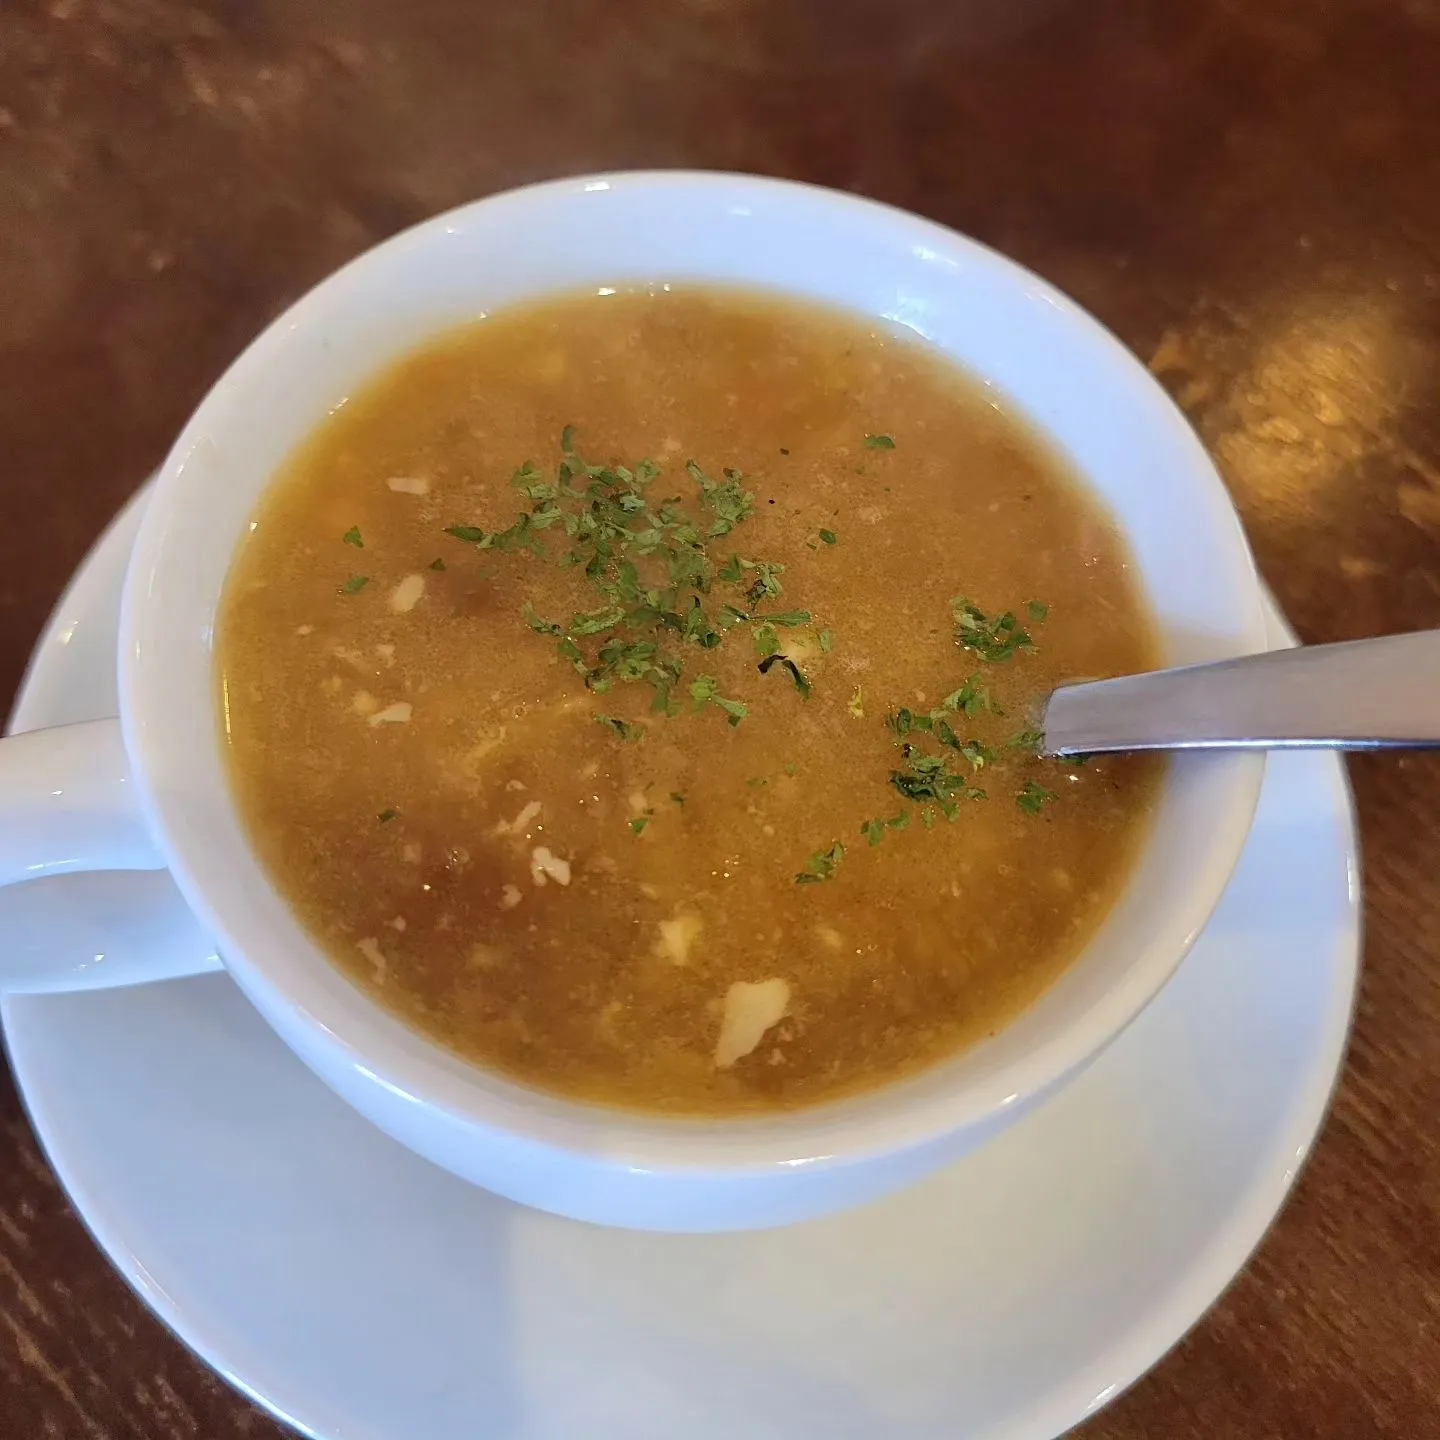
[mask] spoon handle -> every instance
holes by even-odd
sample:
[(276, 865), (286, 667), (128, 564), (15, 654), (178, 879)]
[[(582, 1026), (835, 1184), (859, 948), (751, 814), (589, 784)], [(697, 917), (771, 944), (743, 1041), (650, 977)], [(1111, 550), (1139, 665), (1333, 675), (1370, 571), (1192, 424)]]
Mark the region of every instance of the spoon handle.
[(1242, 749), (1325, 748), (1361, 750), (1440, 747), (1440, 629), (1386, 637), (1271, 652), (1234, 660), (1061, 687), (1052, 694), (1044, 717), (1045, 747), (1050, 754), (1076, 754), (1159, 749)]

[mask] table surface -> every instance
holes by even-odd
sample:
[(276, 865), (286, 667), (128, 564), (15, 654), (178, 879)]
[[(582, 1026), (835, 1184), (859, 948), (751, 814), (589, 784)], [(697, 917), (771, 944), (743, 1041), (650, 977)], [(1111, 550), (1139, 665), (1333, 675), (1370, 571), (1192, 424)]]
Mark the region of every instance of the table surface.
[[(47, 0), (11, 0), (0, 12), (0, 705), (9, 699), (43, 618), (92, 539), (161, 455), (199, 396), (257, 328), (332, 268), (399, 228), (450, 205), (536, 177), (607, 168), (682, 165), (788, 175), (868, 194), (949, 223), (1030, 265), (1073, 294), (1142, 356), (1191, 417), (1237, 497), (1266, 577), (1307, 642), (1440, 624), (1440, 0), (513, 0)], [(1366, 965), (1353, 1044), (1334, 1113), (1289, 1207), (1226, 1299), (1156, 1371), (1079, 1432), (1089, 1440), (1419, 1439), (1440, 1431), (1440, 759), (1368, 758), (1355, 764), (1369, 910)], [(47, 1170), (8, 1081), (0, 1089), (0, 1432), (9, 1437), (278, 1437), (278, 1427), (208, 1373), (143, 1310), (91, 1243)]]

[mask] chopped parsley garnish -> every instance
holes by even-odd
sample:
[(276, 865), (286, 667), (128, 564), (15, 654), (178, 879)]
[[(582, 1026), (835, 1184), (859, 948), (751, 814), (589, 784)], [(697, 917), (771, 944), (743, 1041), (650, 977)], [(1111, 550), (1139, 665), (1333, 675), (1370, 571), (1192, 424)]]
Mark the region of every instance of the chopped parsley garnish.
[(753, 570), (756, 577), (745, 592), (745, 597), (753, 607), (764, 600), (778, 597), (784, 589), (777, 577), (785, 570), (784, 565), (766, 562), (740, 560), (740, 564), (745, 571)]
[(975, 740), (962, 741), (950, 722), (950, 715), (961, 713), (972, 716), (989, 705), (988, 694), (981, 689), (977, 691), (972, 680), (943, 699), (941, 704), (927, 713), (916, 713), (904, 707), (886, 716), (885, 722), (899, 741), (913, 733), (933, 734), (940, 743), (965, 755), (978, 770), (993, 758), (993, 753)]
[[(902, 796), (918, 805), (925, 829), (933, 828), (937, 813), (952, 821), (958, 818), (962, 801), (988, 799), (986, 790), (973, 783), (973, 775), (997, 767), (1000, 774), (1015, 764), (1052, 763), (1044, 754), (1044, 735), (1037, 729), (1026, 729), (991, 744), (958, 731), (959, 717), (1002, 716), (1005, 712), (977, 677), (972, 676), (927, 713), (901, 707), (886, 715), (885, 722), (900, 749), (902, 763), (890, 772), (890, 785)], [(1036, 647), (1028, 631), (1021, 627), (1012, 612), (991, 618), (966, 598), (958, 597), (951, 602), (958, 642), (988, 663), (1004, 662)], [(1037, 816), (1057, 796), (1037, 780), (1029, 777), (1015, 795), (1024, 813)], [(894, 823), (876, 819), (863, 822), (860, 831), (873, 846)], [(1026, 609), (1037, 624), (1045, 619), (1049, 608), (1039, 601), (1030, 601)], [(1012, 760), (1012, 752), (1022, 752), (1024, 760)], [(855, 714), (860, 691), (850, 708)], [(961, 760), (969, 769), (958, 768)]]
[(1054, 793), (1034, 780), (1029, 780), (1017, 795), (1017, 805), (1027, 814), (1033, 816), (1040, 814), (1046, 805), (1056, 798)]
[(602, 714), (594, 717), (596, 723), (619, 737), (622, 741), (631, 742), (639, 741), (645, 733), (645, 726)]
[(446, 564), (443, 558), (438, 557), (431, 562), (428, 568), (433, 571), (444, 571), (446, 568)]
[[(595, 593), (595, 604), (567, 617), (542, 617), (527, 603), (523, 616), (532, 630), (555, 641), (558, 653), (594, 693), (602, 694), (618, 683), (644, 683), (654, 691), (653, 710), (672, 715), (679, 711), (673, 693), (686, 671), (686, 650), (715, 650), (735, 626), (750, 625), (761, 661), (779, 653), (778, 629), (810, 624), (810, 611), (768, 609), (783, 593), (782, 564), (733, 552), (722, 562), (710, 553), (712, 544), (742, 527), (756, 505), (740, 471), (726, 467), (717, 479), (691, 459), (684, 468), (692, 489), (690, 497), (660, 492), (661, 467), (647, 458), (633, 467), (589, 464), (577, 453), (574, 427), (567, 426), (561, 437), (562, 458), (552, 480), (527, 463), (512, 475), (512, 484), (531, 504), (508, 528), (493, 531), (474, 525), (452, 525), (445, 533), (481, 551), (529, 552), (564, 567), (580, 569)], [(719, 695), (715, 680), (703, 675), (689, 685), (696, 710), (716, 705), (734, 726), (749, 713), (743, 700)], [(561, 555), (547, 555), (547, 529), (565, 546)]]
[(956, 637), (960, 644), (988, 663), (1009, 662), (1017, 653), (1035, 649), (1034, 642), (1029, 632), (1020, 626), (1012, 611), (992, 618), (966, 598), (957, 596), (951, 603), (956, 629)]
[(379, 813), (377, 817), (380, 824), (387, 824), (399, 816), (399, 810), (393, 807), (389, 807)]
[(365, 575), (351, 575), (339, 588), (339, 593), (349, 595), (357, 593), (369, 583), (369, 577)]
[(815, 852), (805, 863), (804, 870), (795, 876), (795, 884), (809, 884), (818, 883), (832, 879), (845, 855), (845, 846), (837, 840), (830, 848)]
[[(921, 807), (921, 818), (927, 829), (934, 825), (936, 812), (952, 821), (958, 818), (962, 801), (987, 799), (987, 791), (974, 783), (972, 777), (995, 766), (1009, 766), (1011, 752), (1023, 752), (1031, 760), (1043, 759), (1043, 734), (1031, 728), (990, 744), (958, 729), (961, 715), (967, 720), (988, 714), (1000, 717), (1005, 712), (974, 675), (927, 713), (901, 707), (886, 715), (885, 721), (901, 750), (902, 764), (890, 771), (890, 783), (897, 792)], [(1034, 648), (1033, 639), (1010, 612), (993, 618), (962, 597), (951, 601), (958, 641), (989, 664), (1005, 661)], [(1056, 795), (1031, 778), (1017, 794), (1017, 801), (1027, 814), (1038, 814)], [(880, 821), (866, 821), (861, 832), (876, 845), (883, 834)], [(1037, 623), (1049, 612), (1038, 600), (1027, 607)]]
[(709, 537), (716, 538), (727, 534), (748, 517), (754, 507), (754, 495), (742, 489), (742, 472), (731, 468), (724, 469), (724, 480), (720, 482), (712, 481), (696, 462), (692, 460), (687, 462), (687, 471), (700, 488), (702, 501), (716, 516), (708, 532)]
[[(549, 641), (590, 692), (601, 696), (620, 683), (649, 686), (652, 713), (677, 714), (718, 709), (733, 728), (751, 713), (743, 698), (722, 693), (717, 675), (690, 670), (694, 652), (713, 650), (747, 630), (761, 676), (782, 669), (805, 701), (814, 694), (811, 679), (786, 646), (807, 654), (785, 631), (802, 629), (822, 656), (834, 652), (835, 635), (804, 608), (783, 609), (785, 565), (756, 556), (736, 535), (755, 511), (756, 499), (740, 471), (726, 467), (715, 476), (690, 459), (675, 494), (656, 462), (590, 464), (577, 452), (573, 426), (562, 433), (560, 465), (547, 475), (528, 463), (513, 473), (512, 484), (528, 505), (503, 529), (454, 524), (445, 533), (480, 552), (511, 553), (579, 572), (582, 597), (573, 613), (541, 614), (528, 600), (521, 610), (526, 626)], [(884, 717), (900, 752), (887, 783), (907, 803), (892, 817), (876, 816), (858, 825), (869, 847), (878, 846), (889, 831), (908, 828), (915, 808), (926, 830), (940, 817), (957, 820), (963, 804), (988, 798), (976, 780), (992, 770), (991, 787), (1011, 788), (1022, 811), (1035, 816), (1057, 796), (1025, 771), (1046, 761), (1041, 733), (1029, 728), (1002, 740), (995, 719), (1005, 713), (978, 676), (973, 674), (931, 709), (900, 707)], [(1036, 649), (1032, 632), (1010, 611), (991, 616), (965, 597), (951, 601), (956, 642), (985, 664), (999, 664)], [(810, 856), (794, 882), (808, 885), (833, 879), (846, 850), (839, 840)], [(647, 726), (601, 713), (592, 718), (623, 741), (639, 741)], [(839, 543), (834, 529), (820, 528), (805, 543), (811, 551)], [(1049, 608), (1033, 599), (1023, 607), (1030, 627), (1044, 623)], [(655, 813), (653, 806), (627, 821), (636, 837), (644, 833)], [(864, 691), (857, 686), (846, 707), (852, 717), (865, 719)], [(895, 450), (889, 434), (865, 434), (866, 449)], [(354, 575), (342, 590), (355, 594), (369, 579)], [(344, 540), (363, 548), (358, 527)], [(668, 799), (684, 807), (686, 796), (673, 790)]]
[(902, 747), (903, 766), (891, 772), (890, 783), (906, 799), (936, 806), (947, 820), (954, 821), (959, 815), (959, 800), (980, 800), (987, 798), (986, 791), (970, 784), (968, 778), (951, 770), (946, 756), (921, 753), (915, 746), (908, 743)]
[(352, 526), (342, 537), (342, 543), (353, 546), (357, 548), (364, 548), (364, 542), (358, 527)]

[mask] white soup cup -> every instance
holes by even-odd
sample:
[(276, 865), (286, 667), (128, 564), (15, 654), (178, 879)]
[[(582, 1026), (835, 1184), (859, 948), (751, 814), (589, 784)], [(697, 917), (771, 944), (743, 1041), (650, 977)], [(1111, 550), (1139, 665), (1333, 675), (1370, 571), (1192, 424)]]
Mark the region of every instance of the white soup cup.
[[(395, 359), (443, 329), (549, 292), (665, 280), (751, 285), (831, 304), (912, 331), (980, 377), (1042, 430), (1103, 498), (1129, 539), (1171, 664), (1216, 660), (1266, 648), (1260, 587), (1236, 515), (1204, 450), (1160, 387), (1112, 336), (1049, 285), (992, 252), (933, 223), (853, 197), (769, 179), (675, 172), (618, 174), (544, 184), (476, 202), (407, 231), (341, 269), (274, 322), (216, 383), (178, 439), (155, 484), (126, 575), (119, 642), (120, 718), (0, 741), (0, 884), (69, 870), (166, 868), (234, 980), (289, 1047), (334, 1090), (395, 1139), (466, 1179), (523, 1203), (586, 1220), (651, 1229), (706, 1230), (782, 1224), (874, 1198), (962, 1154), (1076, 1074), (1128, 1025), (1171, 976), (1211, 913), (1241, 852), (1259, 792), (1263, 761), (1248, 755), (1183, 756), (1168, 768), (1152, 837), (1113, 912), (1079, 959), (1029, 1010), (991, 1039), (916, 1077), (846, 1101), (764, 1119), (698, 1120), (645, 1117), (551, 1098), (461, 1061), (378, 1007), (319, 952), (257, 860), (229, 792), (218, 709), (212, 634), (226, 573), (272, 475), (338, 404)], [(203, 944), (191, 956), (69, 973), (9, 974), (0, 953), (0, 988), (121, 983), (213, 964)]]

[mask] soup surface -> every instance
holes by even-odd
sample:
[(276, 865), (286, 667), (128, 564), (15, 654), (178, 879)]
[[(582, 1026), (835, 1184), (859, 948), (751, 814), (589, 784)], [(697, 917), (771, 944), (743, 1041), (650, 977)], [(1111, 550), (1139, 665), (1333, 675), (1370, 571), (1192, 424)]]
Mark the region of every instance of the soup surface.
[(1156, 647), (1121, 537), (1098, 505), (1001, 399), (928, 348), (849, 315), (747, 292), (660, 287), (650, 291), (572, 295), (498, 314), (426, 344), (347, 401), (276, 478), (229, 577), (217, 647), (234, 789), (257, 851), (280, 889), (336, 964), (392, 1011), (467, 1058), (539, 1088), (598, 1102), (669, 1112), (744, 1113), (815, 1103), (898, 1078), (992, 1033), (1052, 982), (1090, 938), (1124, 884), (1149, 820), (1159, 768), (1138, 758), (1069, 765), (1040, 757), (1033, 716), (1056, 682), (1153, 667)]

